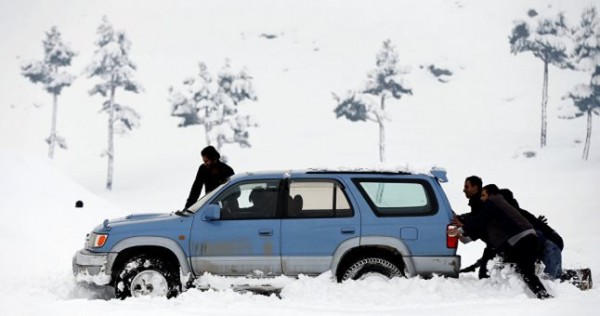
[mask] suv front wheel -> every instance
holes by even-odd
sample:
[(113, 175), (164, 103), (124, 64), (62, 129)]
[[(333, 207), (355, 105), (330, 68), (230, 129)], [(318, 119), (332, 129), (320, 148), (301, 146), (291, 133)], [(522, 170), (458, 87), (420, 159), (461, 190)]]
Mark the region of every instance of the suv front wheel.
[(142, 255), (131, 259), (123, 266), (122, 270), (118, 273), (115, 284), (115, 294), (117, 298), (124, 299), (131, 296), (135, 297), (148, 296), (161, 296), (169, 298), (177, 295), (180, 291), (180, 285), (178, 269), (160, 259), (144, 256)]
[(404, 276), (403, 272), (393, 263), (386, 259), (375, 257), (370, 257), (366, 258), (361, 258), (349, 267), (342, 276), (342, 281), (350, 279), (355, 280), (363, 280), (369, 278), (381, 278), (390, 279), (394, 277), (399, 277)]

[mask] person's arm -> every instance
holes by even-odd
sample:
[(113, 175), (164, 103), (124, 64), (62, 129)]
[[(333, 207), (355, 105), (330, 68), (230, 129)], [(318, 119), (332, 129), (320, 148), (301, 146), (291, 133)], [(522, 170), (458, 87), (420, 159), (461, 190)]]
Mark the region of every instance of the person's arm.
[(202, 190), (203, 185), (205, 180), (203, 174), (203, 166), (202, 164), (199, 168), (196, 176), (192, 186), (188, 197), (186, 201), (185, 208), (187, 208), (195, 203), (198, 199)]

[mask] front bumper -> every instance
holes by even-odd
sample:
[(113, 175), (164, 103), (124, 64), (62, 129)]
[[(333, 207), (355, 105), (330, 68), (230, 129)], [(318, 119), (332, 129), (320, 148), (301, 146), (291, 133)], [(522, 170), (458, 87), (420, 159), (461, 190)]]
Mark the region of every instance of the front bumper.
[(107, 271), (107, 266), (109, 254), (107, 253), (94, 253), (89, 251), (85, 249), (81, 249), (74, 255), (72, 263), (73, 272), (76, 277), (82, 275), (87, 276), (110, 275), (110, 271)]

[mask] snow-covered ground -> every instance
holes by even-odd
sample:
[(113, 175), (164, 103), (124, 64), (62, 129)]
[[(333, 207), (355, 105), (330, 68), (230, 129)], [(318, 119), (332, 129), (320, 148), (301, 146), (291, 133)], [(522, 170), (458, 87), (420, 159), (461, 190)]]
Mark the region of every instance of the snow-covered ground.
[[(203, 276), (201, 281), (225, 289), (221, 291), (190, 290), (175, 299), (112, 299), (105, 291), (77, 285), (71, 274), (71, 255), (83, 246), (84, 235), (103, 220), (136, 212), (169, 212), (182, 207), (199, 163), (199, 150), (205, 145), (202, 127), (177, 128), (178, 119), (169, 116), (168, 87), (196, 73), (197, 62), (202, 61), (215, 73), (229, 57), (235, 67), (246, 67), (255, 80), (258, 101), (241, 106), (261, 124), (250, 133), (251, 149), (227, 145), (223, 149), (235, 171), (333, 166), (378, 166), (378, 125), (335, 119), (332, 94), (359, 88), (384, 40), (391, 39), (399, 54), (401, 64), (411, 67), (406, 77), (413, 89), (413, 95), (388, 104), (391, 120), (387, 126), (387, 164), (402, 166), (438, 165), (447, 168), (450, 182), (443, 185), (457, 213), (468, 211), (462, 188), (464, 178), (477, 173), (485, 182), (511, 188), (522, 206), (534, 213), (546, 215), (565, 240), (564, 267), (587, 267), (600, 272), (600, 255), (594, 242), (600, 238), (597, 226), (600, 221), (600, 131), (594, 129), (589, 161), (581, 161), (586, 119), (560, 120), (558, 109), (566, 92), (587, 79), (585, 74), (550, 67), (548, 147), (539, 150), (542, 63), (530, 54), (511, 55), (507, 39), (514, 20), (524, 17), (528, 9), (564, 11), (569, 22), (575, 23), (582, 9), (594, 1), (326, 1), (106, 1), (94, 3), (83, 1), (0, 1), (0, 32), (3, 44), (0, 53), (0, 207), (0, 315), (122, 315), (209, 314), (372, 315), (473, 313), (487, 315), (538, 315), (592, 314), (600, 305), (600, 290), (581, 291), (570, 285), (544, 281), (555, 299), (540, 301), (531, 298), (520, 279), (505, 271), (481, 282), (474, 274), (466, 274), (457, 279), (396, 279), (389, 282), (362, 281), (337, 284), (327, 274), (314, 278), (279, 278), (273, 281), (282, 286), (281, 298), (237, 293), (226, 289), (229, 284), (256, 281)], [(93, 83), (82, 75), (59, 96), (58, 128), (69, 144), (69, 150), (57, 150), (54, 161), (46, 158), (52, 97), (20, 75), (19, 64), (24, 60), (41, 58), (43, 33), (55, 24), (78, 54), (70, 70), (79, 75), (92, 56), (95, 31), (104, 13), (116, 27), (125, 30), (132, 42), (132, 58), (138, 65), (137, 79), (145, 86), (145, 94), (117, 95), (142, 114), (141, 129), (116, 140), (114, 190), (104, 190), (106, 159), (99, 156), (106, 146), (106, 116), (99, 114), (101, 99), (86, 95)], [(481, 254), (481, 243), (459, 246), (464, 264), (470, 264)], [(453, 70), (454, 74), (441, 82), (426, 69), (430, 64)], [(84, 201), (84, 208), (74, 208), (77, 200)], [(534, 152), (536, 157), (526, 158), (526, 152)], [(276, 34), (272, 40), (260, 34)]]

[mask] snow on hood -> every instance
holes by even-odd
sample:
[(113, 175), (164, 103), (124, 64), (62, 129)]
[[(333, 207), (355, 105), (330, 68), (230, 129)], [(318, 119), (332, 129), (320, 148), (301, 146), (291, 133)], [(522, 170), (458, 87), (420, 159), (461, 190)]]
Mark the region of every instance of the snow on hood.
[(172, 214), (166, 213), (138, 213), (134, 214), (131, 214), (124, 217), (120, 217), (108, 220), (107, 224), (110, 226), (112, 224), (118, 224), (135, 222), (149, 220), (158, 220), (170, 218), (172, 217)]

